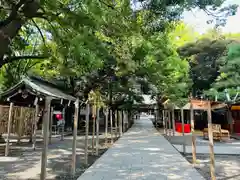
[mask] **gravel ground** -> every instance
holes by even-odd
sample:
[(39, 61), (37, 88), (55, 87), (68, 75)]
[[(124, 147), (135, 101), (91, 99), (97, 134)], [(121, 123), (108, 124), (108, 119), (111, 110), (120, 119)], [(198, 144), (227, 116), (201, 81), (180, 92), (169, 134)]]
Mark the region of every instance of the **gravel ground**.
[[(224, 155), (220, 154), (216, 155), (215, 153), (215, 169), (216, 179), (219, 180), (240, 180), (240, 155)], [(195, 167), (203, 177), (207, 180), (211, 180), (210, 171), (210, 161), (209, 154), (199, 154), (198, 152), (197, 157), (197, 165), (195, 165)], [(214, 147), (216, 148), (219, 146), (231, 146), (235, 148), (240, 149), (240, 141), (236, 139), (232, 139), (222, 142), (214, 142)], [(177, 144), (182, 144), (184, 138), (178, 134), (174, 137), (169, 137), (165, 136), (166, 139), (171, 143), (176, 145)], [(196, 143), (197, 146), (208, 146), (208, 140), (204, 140), (201, 136), (197, 136)], [(191, 145), (191, 136), (189, 133), (186, 137), (185, 135), (185, 141), (186, 145)], [(191, 163), (192, 163), (192, 154), (188, 154), (184, 157)], [(158, 130), (162, 133), (163, 133), (163, 130)]]
[[(9, 157), (5, 157), (1, 153), (0, 162), (0, 180), (35, 180), (39, 179), (40, 175), (41, 163), (41, 153), (42, 141), (37, 142), (37, 148), (34, 152), (31, 147), (31, 144), (22, 142), (21, 145), (17, 145), (11, 146)], [(66, 136), (63, 142), (58, 139), (60, 138), (52, 138), (52, 144), (50, 144), (48, 148), (47, 175), (47, 179), (52, 180), (54, 179), (61, 180), (65, 179), (70, 180), (75, 180), (84, 172), (87, 167), (83, 165), (84, 159), (84, 136), (78, 136), (77, 141), (77, 147), (76, 168), (76, 172), (75, 177), (71, 176), (70, 170), (71, 166), (72, 142), (72, 136)], [(103, 136), (100, 136), (99, 156), (91, 155), (91, 147), (89, 147), (89, 166), (95, 162), (108, 148), (110, 144), (105, 145)], [(91, 135), (89, 138), (89, 145), (91, 145)]]
[[(216, 179), (223, 180), (240, 180), (240, 155), (215, 155), (215, 165)], [(205, 154), (197, 154), (197, 164), (195, 167), (203, 177), (207, 180), (211, 180), (210, 173), (210, 168), (209, 166), (210, 162), (209, 155)], [(187, 155), (186, 158), (188, 161), (192, 163), (192, 157), (191, 155)]]

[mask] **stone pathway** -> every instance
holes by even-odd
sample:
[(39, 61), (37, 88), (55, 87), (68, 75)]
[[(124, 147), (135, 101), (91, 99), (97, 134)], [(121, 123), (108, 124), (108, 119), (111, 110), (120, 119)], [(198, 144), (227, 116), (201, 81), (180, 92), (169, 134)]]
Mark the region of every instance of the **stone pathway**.
[[(240, 155), (240, 146), (228, 146), (224, 145), (226, 146), (214, 146), (214, 154), (225, 155)], [(199, 154), (209, 154), (209, 146), (207, 145), (203, 146), (196, 146), (196, 153)], [(183, 152), (183, 148), (182, 145), (174, 145), (175, 148), (178, 149), (179, 152)], [(191, 154), (192, 152), (192, 146), (186, 146), (186, 153), (187, 153)]]
[(165, 138), (156, 131), (152, 124), (151, 120), (146, 117), (142, 117), (140, 120), (136, 120), (132, 128), (127, 132), (120, 139), (87, 170), (77, 179), (80, 180), (151, 180), (168, 180), (172, 179), (197, 180), (204, 179), (190, 164)]

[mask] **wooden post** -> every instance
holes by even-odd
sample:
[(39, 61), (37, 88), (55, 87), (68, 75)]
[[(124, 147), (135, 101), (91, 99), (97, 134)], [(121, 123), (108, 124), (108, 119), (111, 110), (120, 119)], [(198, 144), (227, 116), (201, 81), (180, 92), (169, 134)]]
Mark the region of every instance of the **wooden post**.
[(233, 128), (233, 120), (230, 107), (229, 106), (227, 113), (227, 117), (229, 121), (230, 127), (230, 134), (233, 134), (234, 133)]
[(85, 164), (87, 167), (88, 163), (88, 141), (89, 127), (89, 121), (90, 107), (89, 103), (87, 103), (86, 106), (86, 120), (85, 129), (86, 127), (85, 132)]
[(175, 135), (175, 111), (173, 107), (172, 114), (172, 127), (173, 133), (172, 131), (174, 137)]
[(165, 117), (165, 113), (163, 109), (162, 112), (162, 118), (163, 122), (164, 134), (166, 134), (166, 128)]
[(108, 140), (108, 119), (109, 115), (108, 117), (109, 113), (109, 110), (110, 109), (106, 108), (105, 117), (105, 143), (107, 146)]
[(43, 139), (44, 143), (42, 151), (41, 164), (41, 169), (40, 180), (44, 180), (46, 179), (46, 175), (47, 159), (48, 143), (49, 137), (49, 119), (50, 115), (51, 101), (50, 97), (46, 97), (45, 99), (44, 116), (43, 122), (44, 126), (43, 129), (44, 135)]
[(37, 124), (39, 117), (38, 118), (39, 110), (39, 106), (38, 102), (36, 102), (35, 107), (35, 114), (34, 125), (33, 140), (33, 145), (32, 146), (35, 151), (36, 148), (36, 140), (37, 128)]
[(122, 123), (122, 128), (123, 126), (122, 130), (123, 128), (123, 134), (126, 130), (125, 123), (125, 116), (124, 111), (121, 111)]
[(73, 137), (72, 152), (72, 165), (71, 167), (72, 175), (75, 175), (76, 169), (76, 154), (77, 138), (77, 132), (78, 126), (79, 106), (79, 99), (77, 98), (75, 102), (75, 106), (74, 119)]
[(5, 156), (8, 156), (9, 152), (9, 143), (10, 139), (9, 141), (10, 137), (8, 136), (10, 136), (12, 121), (13, 111), (13, 107), (14, 103), (11, 102), (10, 104), (9, 111), (8, 123), (7, 134), (6, 146), (5, 151)]
[(111, 138), (111, 144), (113, 144), (113, 112), (110, 108), (110, 115), (109, 113), (110, 117), (110, 124)]
[(33, 137), (34, 127), (35, 117), (35, 113), (33, 110), (31, 113), (31, 117), (30, 115), (31, 119), (31, 131), (29, 139), (29, 143), (33, 143)]
[(19, 144), (21, 140), (22, 132), (22, 123), (24, 122), (23, 117), (23, 107), (20, 107), (20, 116), (18, 120), (19, 120), (18, 125), (18, 139), (17, 143)]
[(128, 112), (127, 111), (123, 112), (125, 113), (126, 123), (126, 131), (127, 131), (129, 127), (129, 123)]
[(95, 131), (96, 119), (96, 115), (93, 116), (93, 121), (92, 134), (92, 154), (94, 154), (95, 142)]
[(65, 106), (62, 111), (63, 121), (63, 123), (61, 125), (61, 141), (65, 140), (64, 139), (64, 134), (65, 120)]
[(118, 111), (118, 116), (119, 128), (119, 132), (120, 138), (123, 134), (122, 125), (122, 121), (121, 110)]
[(183, 154), (187, 153), (186, 152), (186, 145), (185, 136), (185, 132), (184, 117), (184, 111), (182, 107), (181, 110), (181, 116), (182, 130), (183, 142), (182, 146), (183, 144)]
[(156, 105), (155, 112), (155, 127), (157, 128), (158, 114), (157, 108), (158, 108)]
[(192, 102), (190, 100), (190, 113), (191, 125), (192, 141), (192, 154), (193, 164), (196, 164), (196, 138), (194, 132), (194, 111)]
[(168, 133), (170, 137), (172, 135), (171, 130), (171, 125), (172, 127), (171, 122), (171, 115), (169, 109), (168, 112), (168, 120), (169, 126), (168, 131), (170, 133)]
[(211, 103), (212, 102), (208, 101), (208, 107), (207, 111), (208, 121), (208, 132), (209, 140), (210, 156), (210, 170), (211, 178), (212, 180), (216, 180), (215, 171), (215, 166), (214, 151), (213, 137), (212, 126), (211, 108)]
[(51, 144), (52, 133), (52, 129), (53, 117), (53, 109), (54, 111), (53, 107), (51, 107), (50, 118), (49, 126), (50, 124), (49, 133), (49, 144)]
[(96, 154), (98, 157), (99, 153), (99, 127), (100, 115), (99, 110), (100, 112), (100, 108), (97, 108), (97, 112), (96, 125)]
[(115, 110), (115, 138), (117, 138), (118, 134), (117, 136), (118, 132), (118, 123), (117, 110)]

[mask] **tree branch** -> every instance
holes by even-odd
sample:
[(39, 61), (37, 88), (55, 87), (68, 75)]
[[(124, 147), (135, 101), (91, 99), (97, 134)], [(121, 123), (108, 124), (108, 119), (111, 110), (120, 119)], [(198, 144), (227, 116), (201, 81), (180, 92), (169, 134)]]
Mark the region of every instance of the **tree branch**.
[(12, 7), (11, 13), (9, 15), (5, 20), (1, 21), (0, 22), (0, 27), (5, 26), (10, 23), (13, 19), (15, 19), (18, 13), (19, 8), (24, 4), (26, 0), (20, 0), (16, 5)]
[(43, 59), (47, 58), (47, 56), (43, 56), (39, 55), (40, 56), (34, 55), (36, 56), (31, 56), (25, 55), (27, 56), (17, 56), (9, 57), (5, 58), (1, 63), (0, 61), (0, 67), (1, 67), (5, 64), (10, 63), (16, 61), (22, 60), (33, 59)]
[(99, 0), (99, 2), (100, 2), (106, 6), (114, 10), (116, 9), (114, 7), (110, 5), (105, 2), (103, 1), (105, 0)]
[(35, 26), (39, 32), (43, 41), (44, 45), (46, 46), (45, 38), (44, 37), (41, 30), (35, 21), (32, 19), (32, 21)]

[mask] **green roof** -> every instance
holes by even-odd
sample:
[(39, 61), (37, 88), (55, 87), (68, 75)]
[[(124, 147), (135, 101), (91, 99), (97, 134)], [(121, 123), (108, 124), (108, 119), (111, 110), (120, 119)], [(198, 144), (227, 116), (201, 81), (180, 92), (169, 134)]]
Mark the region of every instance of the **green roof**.
[(2, 97), (13, 96), (13, 94), (24, 86), (27, 88), (25, 89), (29, 89), (36, 95), (49, 96), (54, 99), (63, 99), (68, 100), (75, 101), (76, 98), (68, 94), (67, 94), (60, 90), (47, 84), (40, 81), (35, 80), (28, 77), (24, 77), (20, 82), (11, 88), (1, 94), (0, 95)]

